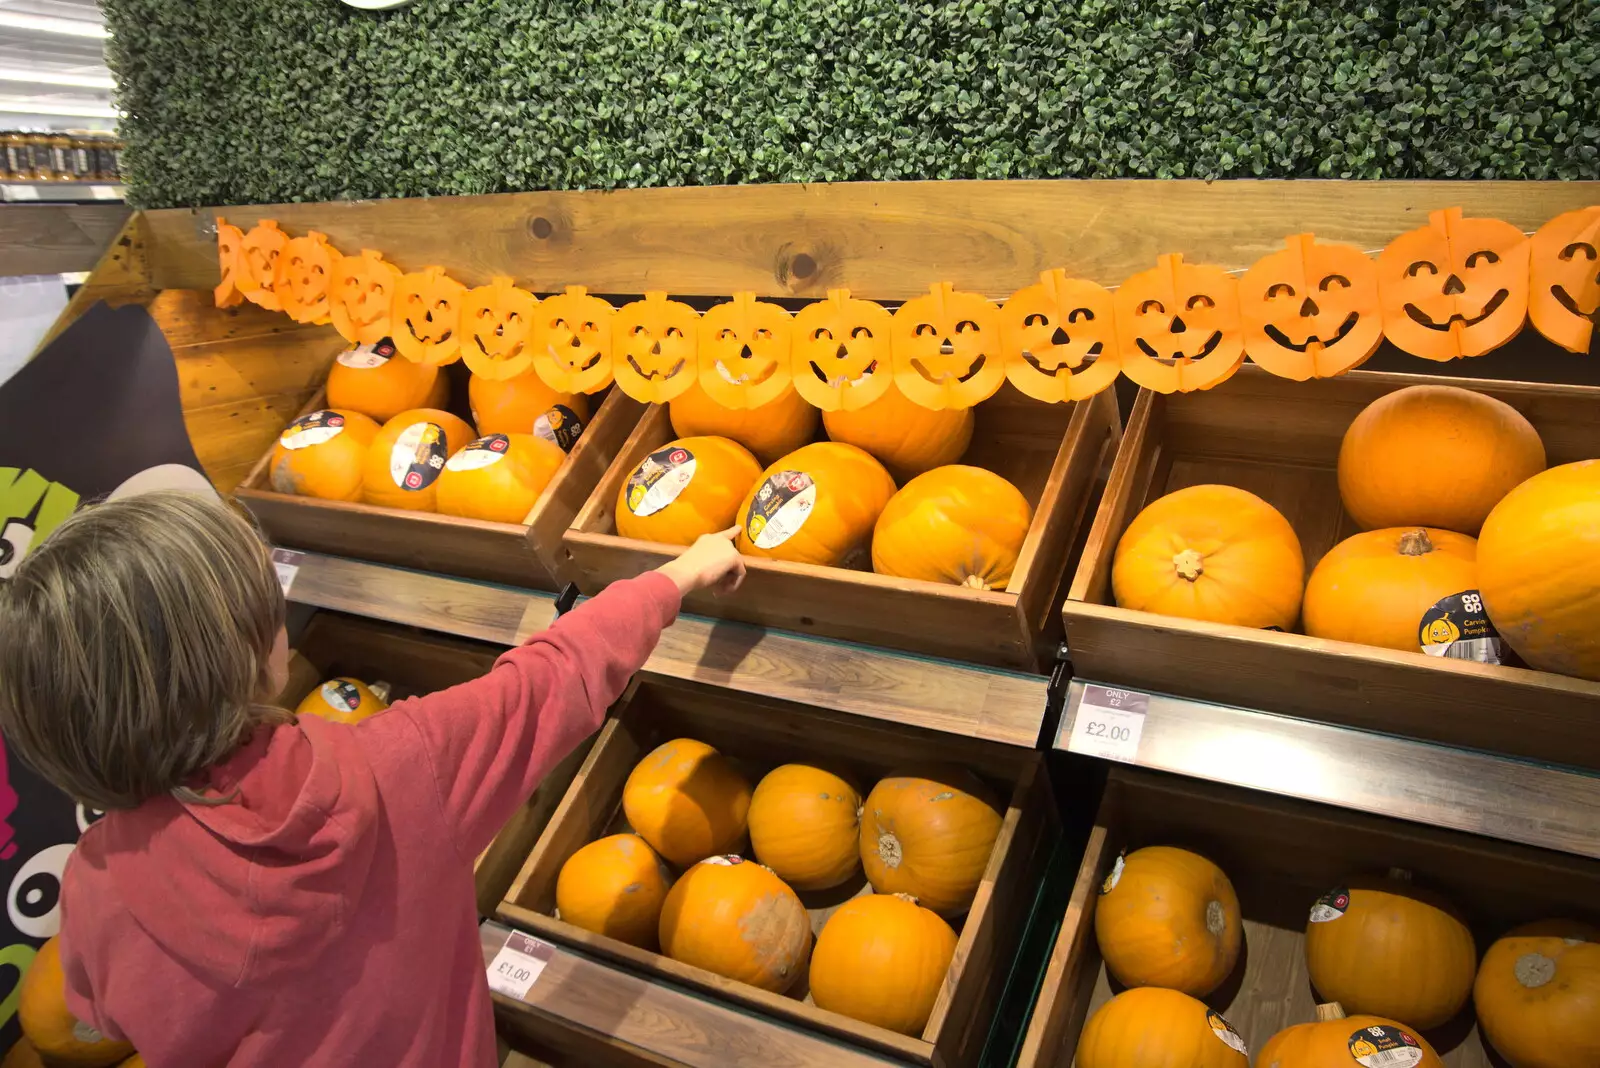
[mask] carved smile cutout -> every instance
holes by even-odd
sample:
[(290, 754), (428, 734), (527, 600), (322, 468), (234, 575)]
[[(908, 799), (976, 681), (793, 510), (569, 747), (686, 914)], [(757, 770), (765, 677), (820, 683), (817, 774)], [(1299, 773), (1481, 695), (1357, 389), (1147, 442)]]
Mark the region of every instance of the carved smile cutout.
[(1359, 319), (1358, 313), (1351, 312), (1337, 330), (1333, 338), (1325, 340), (1310, 334), (1303, 343), (1295, 343), (1275, 325), (1267, 324), (1264, 331), (1274, 342), (1283, 347), (1294, 351), (1304, 353), (1314, 344), (1324, 348), (1330, 347), (1342, 340), (1354, 329)]
[(981, 371), (986, 361), (986, 356), (981, 353), (964, 374), (957, 375), (953, 372), (943, 372), (936, 375), (928, 370), (924, 364), (917, 358), (911, 358), (910, 365), (929, 383), (937, 385), (942, 384), (952, 379), (961, 383), (967, 382)]
[(1443, 323), (1438, 323), (1425, 314), (1416, 305), (1408, 303), (1404, 305), (1407, 315), (1414, 321), (1430, 329), (1443, 332), (1449, 330), (1453, 324), (1458, 322), (1467, 327), (1475, 325), (1489, 318), (1509, 298), (1509, 290), (1498, 290), (1477, 316), (1469, 318), (1458, 313)]
[(666, 371), (654, 370), (647, 372), (638, 364), (632, 355), (627, 355), (626, 359), (631, 368), (642, 378), (649, 380), (658, 379), (667, 379), (675, 376), (685, 367), (685, 361), (680, 359)]
[(453, 330), (445, 330), (441, 335), (434, 337), (432, 330), (432, 315), (430, 311), (424, 318), (428, 325), (424, 333), (419, 333), (412, 319), (408, 315), (404, 321), (406, 326), (412, 337), (421, 344), (442, 344), (450, 340), (453, 335)]
[(1137, 346), (1149, 358), (1168, 366), (1175, 365), (1181, 361), (1198, 362), (1210, 355), (1222, 341), (1224, 335), (1219, 331), (1214, 331), (1197, 353), (1190, 355), (1180, 350), (1173, 353), (1170, 357), (1159, 354), (1153, 346), (1142, 337), (1136, 339)]
[[(729, 384), (746, 386), (759, 385), (770, 379), (777, 369), (777, 362), (768, 360), (762, 370), (737, 374), (730, 370), (722, 360), (718, 359), (715, 363), (715, 368), (719, 375)], [(753, 354), (748, 346), (743, 346), (739, 357), (744, 360), (753, 360)]]
[[(869, 363), (860, 376), (848, 378), (842, 374), (830, 378), (815, 361), (811, 361), (808, 365), (816, 378), (832, 388), (840, 388), (844, 386), (856, 387), (862, 385), (876, 370), (878, 365), (876, 360)], [(848, 353), (842, 344), (838, 354), (840, 359), (846, 358)]]

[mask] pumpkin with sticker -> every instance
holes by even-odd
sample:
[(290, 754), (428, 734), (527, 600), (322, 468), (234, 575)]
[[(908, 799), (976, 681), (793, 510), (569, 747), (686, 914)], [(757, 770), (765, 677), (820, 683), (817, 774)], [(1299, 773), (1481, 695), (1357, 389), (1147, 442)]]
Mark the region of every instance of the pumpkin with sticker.
[(642, 457), (618, 490), (615, 511), (617, 533), (623, 537), (665, 544), (690, 545), (700, 536), (726, 530), (734, 525), (740, 502), (761, 474), (759, 462), (738, 443), (723, 437), (701, 436), (676, 439)]

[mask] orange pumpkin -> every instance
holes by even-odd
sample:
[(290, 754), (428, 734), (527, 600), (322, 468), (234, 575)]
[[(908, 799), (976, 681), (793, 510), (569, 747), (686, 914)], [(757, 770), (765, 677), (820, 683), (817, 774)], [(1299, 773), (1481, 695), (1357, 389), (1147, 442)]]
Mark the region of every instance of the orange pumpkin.
[[(1444, 530), (1412, 527), (1369, 531), (1352, 536), (1331, 549), (1316, 566), (1307, 584), (1303, 604), (1304, 631), (1308, 635), (1393, 649), (1445, 655), (1457, 641), (1491, 639), (1477, 591), (1476, 539)], [(1497, 663), (1496, 647), (1483, 653)]]
[(1103, 1005), (1088, 1019), (1078, 1041), (1075, 1057), (1076, 1068), (1248, 1068), (1249, 1062), (1245, 1042), (1224, 1018), (1199, 1001), (1179, 991), (1150, 987), (1126, 990)]
[(507, 379), (493, 379), (473, 374), (469, 381), (469, 405), (473, 422), (481, 434), (534, 434), (570, 451), (589, 416), (588, 401), (582, 394), (561, 393), (551, 388), (532, 370)]
[(1578, 1065), (1600, 1065), (1600, 928), (1570, 921), (1547, 921), (1518, 928), (1493, 943), (1482, 961), (1473, 988), (1479, 1031), (1513, 1068), (1567, 1068)]
[(282, 303), (276, 291), (277, 278), (276, 269), (278, 259), (289, 239), (273, 220), (261, 220), (242, 238), (238, 260), (241, 269), (236, 273), (236, 285), (239, 291), (253, 303), (269, 311), (282, 311)]
[(1299, 613), (1304, 577), (1304, 560), (1298, 537), (1284, 516), (1256, 495), (1227, 485), (1198, 485), (1175, 491), (1152, 502), (1135, 517), (1116, 544), (1111, 583), (1118, 606), (1165, 615), (1258, 628), (1291, 629)]
[(740, 502), (761, 475), (760, 464), (742, 446), (724, 437), (685, 437), (669, 443), (645, 457), (618, 490), (615, 514), (617, 533), (624, 537), (667, 544), (689, 545), (702, 535), (726, 530), (735, 524)]
[(313, 690), (302, 700), (296, 710), (296, 715), (312, 715), (336, 723), (355, 723), (386, 710), (390, 706), (386, 700), (387, 688), (383, 683), (373, 687), (353, 677), (343, 676), (328, 680)]
[(1441, 361), (1484, 354), (1513, 339), (1524, 325), (1528, 310), (1530, 242), (1518, 227), (1497, 219), (1464, 217), (1459, 206), (1430, 213), (1428, 224), (1398, 236), (1378, 255), (1379, 292), (1387, 339), (1403, 351), (1426, 359)]
[(954, 465), (935, 469), (911, 480), (892, 497), (875, 524), (872, 546), (873, 570), (879, 574), (959, 585), (981, 590), (1004, 589), (1010, 581), (1032, 520), (1032, 509), (1024, 496), (1002, 477), (982, 468)]
[(911, 401), (896, 388), (890, 388), (881, 397), (864, 407), (854, 410), (825, 411), (822, 418), (829, 439), (860, 448), (876, 457), (901, 484), (929, 470), (957, 462), (965, 454), (972, 437), (976, 417), (971, 408), (933, 411)]
[(827, 889), (841, 884), (856, 872), (859, 862), (859, 836), (861, 796), (851, 784), (833, 773), (803, 764), (785, 764), (766, 774), (756, 786), (748, 812), (748, 827), (753, 855), (792, 887), (801, 890)]
[(824, 412), (861, 409), (885, 394), (893, 385), (892, 350), (892, 315), (879, 304), (852, 297), (847, 289), (828, 290), (826, 299), (808, 304), (795, 315), (791, 346), (791, 373), (796, 388), (806, 400)]
[(969, 408), (993, 395), (1005, 380), (1005, 366), (1002, 352), (999, 308), (978, 293), (958, 292), (949, 282), (933, 284), (930, 293), (907, 300), (893, 315), (891, 336), (895, 384), (911, 401), (929, 409)]
[(870, 538), (873, 526), (896, 489), (892, 478), (876, 460), (857, 447), (830, 442), (808, 444), (765, 469), (736, 512), (740, 528), (736, 544), (741, 553), (781, 560), (842, 567)]
[(23, 976), (17, 995), (17, 1016), (23, 1032), (46, 1063), (84, 1068), (100, 1068), (116, 1064), (134, 1052), (131, 1043), (107, 1039), (91, 1026), (77, 1019), (67, 1007), (65, 999), (65, 979), (60, 958), (59, 939), (53, 936), (41, 946)]
[(1379, 306), (1376, 264), (1354, 246), (1316, 241), (1311, 233), (1289, 236), (1285, 248), (1260, 259), (1240, 278), (1239, 291), (1246, 352), (1252, 361), (1276, 375), (1298, 381), (1336, 376), (1361, 365), (1376, 351), (1383, 341), (1383, 319)]
[(1338, 461), (1339, 488), (1346, 511), (1363, 529), (1425, 525), (1475, 536), (1489, 512), (1514, 487), (1545, 468), (1545, 448), (1536, 430), (1520, 413), (1500, 400), (1454, 386), (1418, 385), (1391, 392), (1372, 402), (1359, 414), (1343, 436)]
[(1600, 460), (1588, 460), (1554, 467), (1527, 480), (1498, 503), (1484, 522), (1478, 544), (1478, 582), (1488, 616), (1501, 636), (1531, 667), (1600, 682)]
[(1153, 845), (1118, 858), (1103, 882), (1095, 913), (1095, 930), (1101, 953), (1111, 974), (1126, 986), (1159, 986), (1202, 998), (1217, 988), (1232, 972), (1239, 956), (1243, 929), (1238, 898), (1228, 878), (1214, 863), (1190, 851)]
[(1040, 283), (1018, 290), (1001, 309), (1002, 344), (1007, 380), (1023, 394), (1047, 403), (1085, 399), (1110, 386), (1120, 371), (1112, 294), (1095, 282), (1067, 277), (1061, 268), (1043, 272)]
[(554, 895), (560, 920), (650, 951), (657, 948), (660, 915), (672, 881), (661, 861), (641, 836), (623, 833), (602, 838), (579, 849), (561, 866)]
[(947, 922), (906, 895), (875, 894), (853, 898), (833, 912), (817, 938), (810, 965), (809, 982), (812, 1001), (820, 1008), (903, 1034), (918, 1035), (925, 1029), (953, 957), (958, 938)]
[(325, 235), (314, 231), (287, 240), (275, 266), (275, 289), (285, 314), (298, 323), (328, 323), (330, 314), (329, 299), (332, 282), (340, 255), (328, 242)]
[(446, 463), (436, 485), (436, 510), (442, 514), (502, 523), (522, 525), (552, 479), (566, 462), (566, 455), (559, 446), (531, 434), (492, 434), (476, 439), (454, 454)]
[(1335, 1003), (1319, 1005), (1316, 1010), (1318, 1022), (1295, 1025), (1278, 1033), (1263, 1046), (1256, 1061), (1257, 1068), (1362, 1068), (1369, 1065), (1392, 1066), (1396, 1068), (1443, 1068), (1443, 1062), (1428, 1041), (1411, 1026), (1375, 1015), (1346, 1016), (1342, 1007)]
[(1156, 392), (1167, 393), (1210, 389), (1233, 375), (1245, 360), (1237, 281), (1220, 266), (1185, 264), (1179, 254), (1160, 255), (1156, 268), (1129, 277), (1113, 294), (1120, 369), (1132, 381)]
[(895, 774), (879, 781), (864, 803), (860, 832), (860, 853), (867, 878), (878, 893), (908, 893), (926, 907), (946, 916), (958, 915), (970, 907), (986, 869), (1003, 819), (982, 783), (971, 773), (959, 768), (935, 768), (923, 774)]
[(764, 465), (769, 465), (811, 441), (816, 432), (819, 412), (793, 389), (787, 389), (774, 400), (755, 408), (736, 409), (724, 407), (697, 384), (669, 403), (669, 414), (674, 433), (680, 437), (711, 435), (728, 438), (745, 447)]
[(1450, 1020), (1465, 1005), (1473, 984), (1477, 955), (1472, 935), (1451, 904), (1439, 896), (1413, 887), (1407, 873), (1395, 870), (1386, 879), (1359, 878), (1324, 895), (1313, 908), (1306, 930), (1305, 949), (1310, 978), (1320, 996), (1355, 1011), (1396, 1018), (1425, 1031)]
[(327, 400), (331, 407), (358, 411), (381, 423), (408, 409), (422, 407), (440, 407), (447, 401), (448, 381), (438, 368), (396, 358), (393, 342), (386, 338), (374, 344), (358, 346), (343, 352), (336, 358), (327, 382)]
[(699, 315), (690, 305), (670, 300), (662, 292), (650, 292), (641, 300), (630, 303), (618, 310), (612, 325), (615, 349), (613, 371), (617, 386), (629, 396), (648, 403), (666, 403), (696, 385), (699, 375), (698, 349)]
[(630, 826), (667, 860), (680, 867), (687, 867), (715, 854), (726, 853), (740, 844), (746, 831), (752, 791), (746, 779), (715, 749), (699, 741), (683, 738), (663, 743), (640, 761), (630, 774), (623, 788), (623, 810)]
[(812, 939), (809, 914), (794, 892), (768, 869), (735, 856), (716, 856), (693, 865), (672, 887), (663, 906), (659, 927), (661, 950), (671, 958), (778, 994), (788, 990), (805, 970)]
[(357, 256), (341, 256), (337, 262), (329, 292), (329, 317), (341, 336), (353, 344), (374, 345), (389, 338), (393, 297), (402, 273), (383, 259), (381, 253), (365, 248)]
[(227, 223), (220, 216), (216, 221), (220, 281), (213, 289), (214, 306), (220, 308), (234, 307), (243, 302), (245, 296), (239, 287), (241, 264), (240, 259), (244, 235), (240, 228)]
[(468, 292), (465, 286), (447, 275), (442, 267), (430, 266), (420, 271), (403, 274), (395, 285), (391, 310), (392, 336), (401, 355), (415, 362), (441, 366), (455, 362), (461, 358), (461, 315)]
[(378, 423), (357, 411), (337, 408), (319, 410), (298, 418), (281, 433), (269, 460), (269, 478), (272, 489), (280, 493), (310, 496), (328, 500), (355, 501), (362, 498), (363, 468), (370, 445), (380, 432)]
[(26, 1036), (22, 1034), (16, 1041), (0, 1062), (0, 1068), (47, 1068), (36, 1049)]
[(1564, 213), (1550, 220), (1535, 233), (1530, 244), (1529, 320), (1548, 339), (1579, 355), (1588, 353), (1596, 314), (1600, 311), (1600, 204)]
[[(781, 398), (792, 393), (790, 358), (793, 320), (782, 306), (756, 300), (752, 292), (739, 292), (728, 302), (711, 307), (701, 318), (699, 332), (699, 365), (697, 389), (703, 390), (717, 406), (739, 410), (768, 409)], [(774, 452), (771, 459), (804, 443), (804, 439)]]
[(368, 504), (405, 510), (434, 511), (436, 507), (437, 482), (447, 460), (477, 437), (471, 426), (451, 413), (439, 409), (419, 408), (399, 413), (382, 427), (368, 448), (364, 464), (362, 499)]

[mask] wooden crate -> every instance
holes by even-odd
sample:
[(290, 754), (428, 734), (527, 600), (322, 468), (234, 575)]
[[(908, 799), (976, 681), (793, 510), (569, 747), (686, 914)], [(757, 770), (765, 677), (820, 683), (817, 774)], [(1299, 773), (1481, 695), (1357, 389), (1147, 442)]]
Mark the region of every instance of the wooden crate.
[[(412, 628), (320, 611), (313, 616), (295, 645), (289, 683), (280, 697), (280, 703), (292, 709), (320, 683), (334, 676), (353, 676), (369, 683), (386, 682), (391, 686), (390, 701), (438, 691), (479, 677), (488, 672), (503, 649), (492, 645), (445, 637)], [(588, 752), (588, 740), (560, 763), (499, 833), (492, 844), (476, 859), (474, 867), (479, 912), (488, 916), (496, 909)]]
[[(1058, 831), (1040, 754), (1027, 750), (883, 724), (789, 704), (767, 703), (693, 685), (644, 683), (603, 728), (589, 756), (524, 865), (499, 912), (502, 921), (635, 970), (746, 1008), (772, 1024), (764, 1065), (782, 1048), (786, 1027), (802, 1026), (906, 1063), (958, 1067), (977, 1064), (1003, 984), (999, 981), (1015, 957), (1039, 879)], [(621, 788), (635, 765), (659, 743), (684, 735), (710, 743), (735, 762), (753, 782), (773, 766), (790, 761), (814, 762), (854, 778), (864, 791), (893, 768), (935, 762), (956, 763), (976, 771), (1000, 797), (1010, 796), (1002, 827), (973, 906), (958, 926), (959, 939), (953, 962), (927, 1027), (920, 1036), (904, 1036), (819, 1009), (806, 1000), (803, 980), (789, 996), (770, 993), (555, 920), (555, 884), (562, 865), (582, 845), (627, 827), (620, 810)], [(859, 872), (852, 881), (832, 891), (803, 894), (817, 932), (838, 903), (870, 889)]]
[[(723, 598), (704, 593), (687, 599), (686, 611), (822, 636), (1002, 666), (1036, 669), (1053, 655), (1054, 610), (1063, 588), (1070, 551), (1086, 518), (1097, 477), (1116, 444), (1121, 424), (1111, 390), (1078, 405), (1046, 404), (1029, 399), (1008, 386), (977, 408), (973, 441), (962, 461), (1000, 473), (1026, 496), (1036, 512), (1011, 581), (1004, 590), (987, 591), (846, 569), (750, 558), (746, 580), (738, 593)], [(615, 535), (615, 504), (620, 488), (641, 459), (674, 438), (666, 407), (654, 406), (639, 423), (565, 534), (563, 556), (580, 586), (592, 594), (612, 582), (659, 566), (684, 551), (680, 548)]]
[(1140, 392), (1063, 610), (1075, 675), (1087, 679), (1563, 763), (1600, 769), (1600, 684), (1526, 669), (1475, 663), (1255, 629), (1173, 618), (1115, 607), (1110, 582), (1115, 547), (1124, 529), (1146, 504), (1167, 493), (1194, 484), (1226, 483), (1251, 491), (1281, 510), (1300, 535), (1308, 574), (1329, 547), (1359, 530), (1341, 508), (1335, 466), (1343, 433), (1363, 407), (1383, 394), (1414, 384), (1448, 384), (1480, 391), (1515, 406), (1539, 429), (1552, 465), (1600, 456), (1600, 389), (1356, 371), (1335, 379), (1293, 383), (1248, 366), (1211, 391), (1171, 396)]
[[(1411, 871), (1417, 885), (1441, 891), (1464, 911), (1482, 954), (1497, 936), (1522, 923), (1548, 918), (1593, 918), (1600, 895), (1600, 862), (1135, 769), (1112, 770), (1024, 1041), (1017, 1068), (1068, 1068), (1086, 1017), (1114, 995), (1094, 935), (1094, 909), (1101, 883), (1120, 852), (1152, 844), (1192, 848), (1222, 866), (1238, 892), (1244, 919), (1244, 946), (1236, 972), (1206, 1001), (1238, 1030), (1253, 1053), (1282, 1028), (1314, 1019), (1314, 1000), (1304, 960), (1304, 929), (1315, 898), (1356, 874), (1380, 873), (1396, 867)], [(1426, 1035), (1449, 1068), (1498, 1068), (1504, 1064), (1487, 1050), (1476, 1032), (1470, 1002), (1459, 1017)]]
[[(523, 587), (554, 591), (564, 582), (559, 557), (561, 536), (634, 427), (645, 407), (614, 389), (606, 395), (568, 457), (521, 525), (323, 500), (275, 492), (270, 486), (270, 446), (237, 492), (275, 544)], [(318, 410), (327, 403), (320, 391), (300, 414)]]

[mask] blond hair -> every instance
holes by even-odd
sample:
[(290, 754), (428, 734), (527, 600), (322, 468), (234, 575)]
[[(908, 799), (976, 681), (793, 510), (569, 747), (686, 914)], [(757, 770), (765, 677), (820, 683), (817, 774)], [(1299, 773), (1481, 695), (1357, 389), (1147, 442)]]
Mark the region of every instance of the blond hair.
[(74, 799), (101, 809), (130, 808), (166, 792), (193, 797), (187, 785), (197, 773), (227, 757), (262, 723), (288, 720), (288, 714), (258, 702), (270, 681), (270, 655), (286, 612), (282, 593), (262, 537), (248, 517), (218, 501), (187, 492), (158, 491), (86, 507), (68, 519), (21, 561), (9, 582), (0, 582), (0, 733), (25, 760)]

